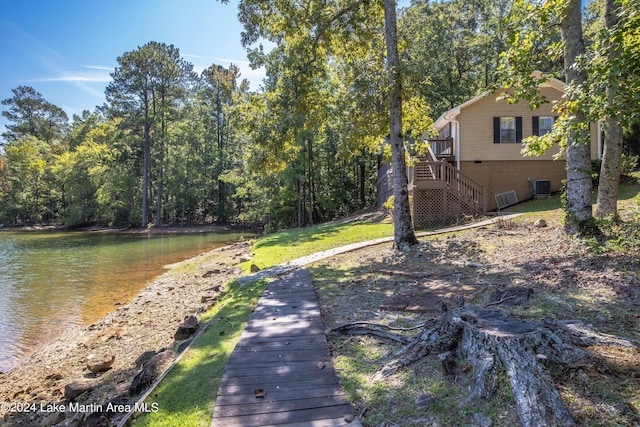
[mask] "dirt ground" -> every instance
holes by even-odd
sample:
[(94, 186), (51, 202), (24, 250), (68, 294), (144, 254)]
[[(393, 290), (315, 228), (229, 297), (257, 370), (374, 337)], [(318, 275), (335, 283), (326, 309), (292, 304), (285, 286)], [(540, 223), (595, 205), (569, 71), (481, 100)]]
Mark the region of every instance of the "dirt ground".
[[(126, 393), (131, 381), (139, 370), (135, 362), (144, 352), (170, 348), (174, 343), (174, 334), (187, 315), (198, 316), (214, 302), (206, 298), (222, 291), (220, 287), (241, 275), (239, 264), (250, 251), (252, 243), (244, 242), (216, 249), (172, 266), (170, 270), (153, 281), (130, 303), (118, 307), (111, 313), (96, 323), (70, 331), (52, 344), (35, 352), (22, 364), (7, 373), (0, 373), (0, 400), (3, 404), (0, 414), (0, 425), (62, 425), (73, 420), (77, 424), (85, 413), (63, 413), (55, 410), (50, 414), (36, 413), (41, 406), (65, 402), (63, 395), (65, 386), (77, 380), (87, 380), (93, 385), (93, 390), (78, 397), (75, 401), (81, 405), (101, 405), (109, 399)], [(87, 358), (99, 358), (116, 356), (111, 370), (93, 375), (86, 366)]]
[[(464, 296), (466, 304), (485, 305), (507, 309), (525, 318), (578, 319), (599, 332), (628, 338), (637, 348), (601, 347), (588, 349), (593, 357), (580, 366), (569, 367), (561, 372), (553, 372), (553, 379), (580, 425), (611, 425), (640, 426), (640, 259), (637, 253), (595, 255), (586, 242), (566, 236), (559, 223), (550, 221), (547, 227), (534, 227), (534, 219), (517, 219), (459, 233), (422, 239), (420, 245), (405, 254), (399, 254), (386, 245), (380, 245), (339, 256), (332, 260), (318, 264), (313, 272), (327, 329), (343, 323), (359, 321), (380, 323), (406, 328), (438, 315), (438, 302), (442, 300), (450, 304), (456, 296)], [(334, 359), (351, 400), (365, 426), (403, 426), (484, 425), (470, 416), (480, 410), (490, 415), (492, 426), (519, 425), (508, 391), (495, 405), (459, 406), (466, 398), (469, 375), (461, 375), (451, 378), (441, 372), (442, 365), (434, 355), (375, 386), (368, 380), (400, 347), (387, 341), (367, 336), (331, 336)], [(513, 288), (525, 289), (529, 299), (523, 305), (511, 306), (516, 299), (493, 293)], [(431, 412), (419, 404), (422, 395), (434, 400)], [(424, 392), (441, 387), (440, 392)], [(384, 395), (378, 402), (375, 396)]]
[[(626, 337), (636, 345), (636, 350), (613, 347), (589, 348), (594, 357), (582, 365), (551, 373), (558, 388), (580, 425), (607, 425), (640, 426), (640, 280), (640, 254), (595, 254), (586, 242), (565, 236), (558, 222), (548, 219), (548, 227), (536, 228), (533, 219), (508, 221), (459, 233), (421, 239), (421, 244), (403, 255), (393, 251), (387, 243), (334, 257), (311, 266), (326, 328), (350, 321), (379, 322), (402, 327), (415, 325), (436, 314), (438, 302), (462, 295), (467, 304), (489, 305), (492, 292), (514, 287), (531, 289), (530, 299), (521, 306), (509, 306), (509, 298), (497, 304), (526, 318), (577, 319), (603, 333)], [(249, 242), (226, 246), (180, 264), (147, 286), (139, 296), (95, 324), (71, 332), (52, 345), (33, 354), (27, 362), (8, 373), (0, 374), (0, 402), (38, 403), (63, 401), (63, 387), (77, 379), (87, 379), (93, 383), (93, 391), (76, 399), (82, 404), (99, 403), (124, 393), (138, 370), (134, 362), (144, 351), (155, 351), (172, 346), (174, 332), (186, 316), (202, 312), (209, 303), (201, 298), (241, 274), (237, 265), (251, 250)], [(399, 347), (375, 338), (330, 336), (334, 363), (348, 394), (364, 425), (379, 427), (404, 426), (484, 425), (469, 417), (480, 410), (496, 426), (518, 425), (511, 399), (506, 392), (495, 398), (491, 405), (480, 404), (471, 409), (458, 405), (465, 399), (466, 375), (451, 378), (440, 373), (437, 357), (425, 358), (425, 362), (402, 370), (381, 385), (371, 386), (366, 378), (380, 368)], [(0, 411), (0, 425), (56, 425), (75, 418), (73, 414), (13, 414)], [(90, 356), (115, 355), (113, 368), (101, 374), (90, 374), (85, 363)]]

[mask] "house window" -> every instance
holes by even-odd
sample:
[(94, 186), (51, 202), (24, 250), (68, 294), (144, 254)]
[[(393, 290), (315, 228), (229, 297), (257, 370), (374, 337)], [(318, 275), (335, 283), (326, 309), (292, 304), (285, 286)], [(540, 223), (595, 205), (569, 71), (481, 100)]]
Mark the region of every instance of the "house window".
[(556, 117), (550, 116), (532, 116), (532, 125), (533, 135), (538, 136), (542, 136), (552, 131), (553, 125)]
[(522, 117), (511, 117), (508, 116), (504, 117), (493, 117), (494, 131), (494, 143), (521, 143), (522, 139)]

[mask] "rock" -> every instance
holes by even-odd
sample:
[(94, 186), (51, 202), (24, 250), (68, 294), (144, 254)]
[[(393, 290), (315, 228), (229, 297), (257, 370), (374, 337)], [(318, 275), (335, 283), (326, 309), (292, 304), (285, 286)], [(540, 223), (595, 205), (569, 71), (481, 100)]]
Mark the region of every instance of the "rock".
[(114, 426), (118, 423), (113, 419), (122, 415), (120, 412), (112, 410), (108, 412), (107, 408), (123, 408), (131, 404), (126, 396), (119, 395), (100, 405), (95, 405), (99, 410), (88, 415), (85, 419), (81, 427), (99, 427)]
[(545, 220), (543, 219), (539, 219), (535, 221), (534, 226), (534, 227), (538, 228), (542, 228), (547, 227), (547, 224)]
[(436, 401), (435, 397), (433, 395), (426, 393), (421, 393), (416, 399), (416, 407), (420, 408), (424, 408), (435, 403)]
[(93, 412), (87, 416), (82, 424), (82, 427), (102, 427), (111, 425), (108, 417), (105, 412)]
[(112, 339), (120, 339), (124, 333), (124, 329), (121, 327), (113, 327), (98, 333), (89, 338), (83, 345), (88, 348), (92, 348), (97, 347), (103, 344)]
[(65, 385), (64, 390), (64, 397), (69, 400), (72, 400), (84, 393), (93, 389), (93, 385), (90, 381), (83, 379), (78, 379), (69, 384)]
[(45, 377), (45, 379), (54, 381), (59, 380), (63, 378), (63, 374), (59, 372), (55, 371), (57, 372), (53, 372)]
[(493, 423), (492, 419), (481, 413), (475, 413), (473, 417), (475, 422), (478, 427), (492, 427)]
[(139, 368), (146, 366), (158, 353), (154, 351), (147, 351), (143, 353), (134, 361), (136, 367)]
[(246, 254), (239, 256), (239, 261), (242, 262), (247, 262), (251, 260), (252, 259), (250, 255)]
[(115, 360), (115, 356), (113, 355), (99, 357), (92, 355), (88, 355), (86, 362), (86, 366), (89, 371), (94, 374), (105, 371), (110, 370)]
[(166, 350), (156, 355), (142, 371), (136, 375), (129, 388), (129, 395), (134, 396), (139, 394), (148, 388), (171, 364), (178, 354), (171, 350)]
[(203, 274), (202, 277), (204, 278), (208, 278), (214, 275), (220, 274), (221, 272), (222, 271), (218, 269), (214, 269), (209, 271), (208, 271)]
[(179, 327), (174, 335), (174, 340), (179, 341), (187, 339), (196, 333), (198, 328), (198, 319), (194, 316), (187, 316)]
[(250, 269), (251, 273), (256, 273), (262, 270), (255, 264), (251, 264)]
[(65, 418), (65, 413), (62, 411), (56, 411), (45, 417), (45, 418), (41, 425), (46, 426), (50, 426), (57, 425), (63, 422)]
[(201, 298), (201, 303), (214, 302), (217, 300), (218, 296), (217, 294), (209, 294), (205, 295), (202, 295)]

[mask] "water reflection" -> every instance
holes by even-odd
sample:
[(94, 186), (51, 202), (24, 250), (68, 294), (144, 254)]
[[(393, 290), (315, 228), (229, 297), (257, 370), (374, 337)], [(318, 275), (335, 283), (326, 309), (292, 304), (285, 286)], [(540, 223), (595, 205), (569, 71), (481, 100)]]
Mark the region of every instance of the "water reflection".
[(142, 289), (147, 282), (162, 272), (163, 266), (185, 259), (203, 251), (241, 239), (243, 235), (214, 233), (179, 235), (135, 235), (80, 233), (36, 232), (19, 233), (3, 231), (0, 235), (0, 371), (10, 368), (35, 347), (55, 338), (66, 329), (94, 322), (114, 309), (114, 304), (129, 301)]

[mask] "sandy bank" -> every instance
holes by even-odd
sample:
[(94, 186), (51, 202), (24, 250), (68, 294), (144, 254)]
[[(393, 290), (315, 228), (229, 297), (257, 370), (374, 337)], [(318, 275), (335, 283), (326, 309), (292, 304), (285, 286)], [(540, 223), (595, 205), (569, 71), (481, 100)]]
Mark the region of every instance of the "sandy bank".
[[(64, 386), (78, 379), (90, 380), (93, 390), (76, 398), (76, 402), (87, 407), (102, 404), (108, 400), (126, 393), (131, 380), (140, 371), (134, 362), (142, 353), (171, 347), (174, 342), (174, 334), (186, 316), (194, 315), (198, 316), (211, 305), (204, 296), (209, 295), (217, 288), (240, 276), (239, 264), (243, 255), (250, 253), (251, 242), (242, 242), (210, 251), (179, 263), (147, 285), (130, 304), (114, 307), (113, 311), (96, 323), (67, 332), (53, 343), (33, 353), (24, 363), (8, 372), (0, 374), (0, 420), (2, 425), (63, 425), (67, 421), (89, 414), (55, 412), (51, 413), (33, 413), (32, 409), (39, 409), (44, 405), (64, 403)], [(111, 370), (93, 375), (86, 367), (87, 358), (116, 356)], [(29, 407), (28, 413), (6, 412)]]

